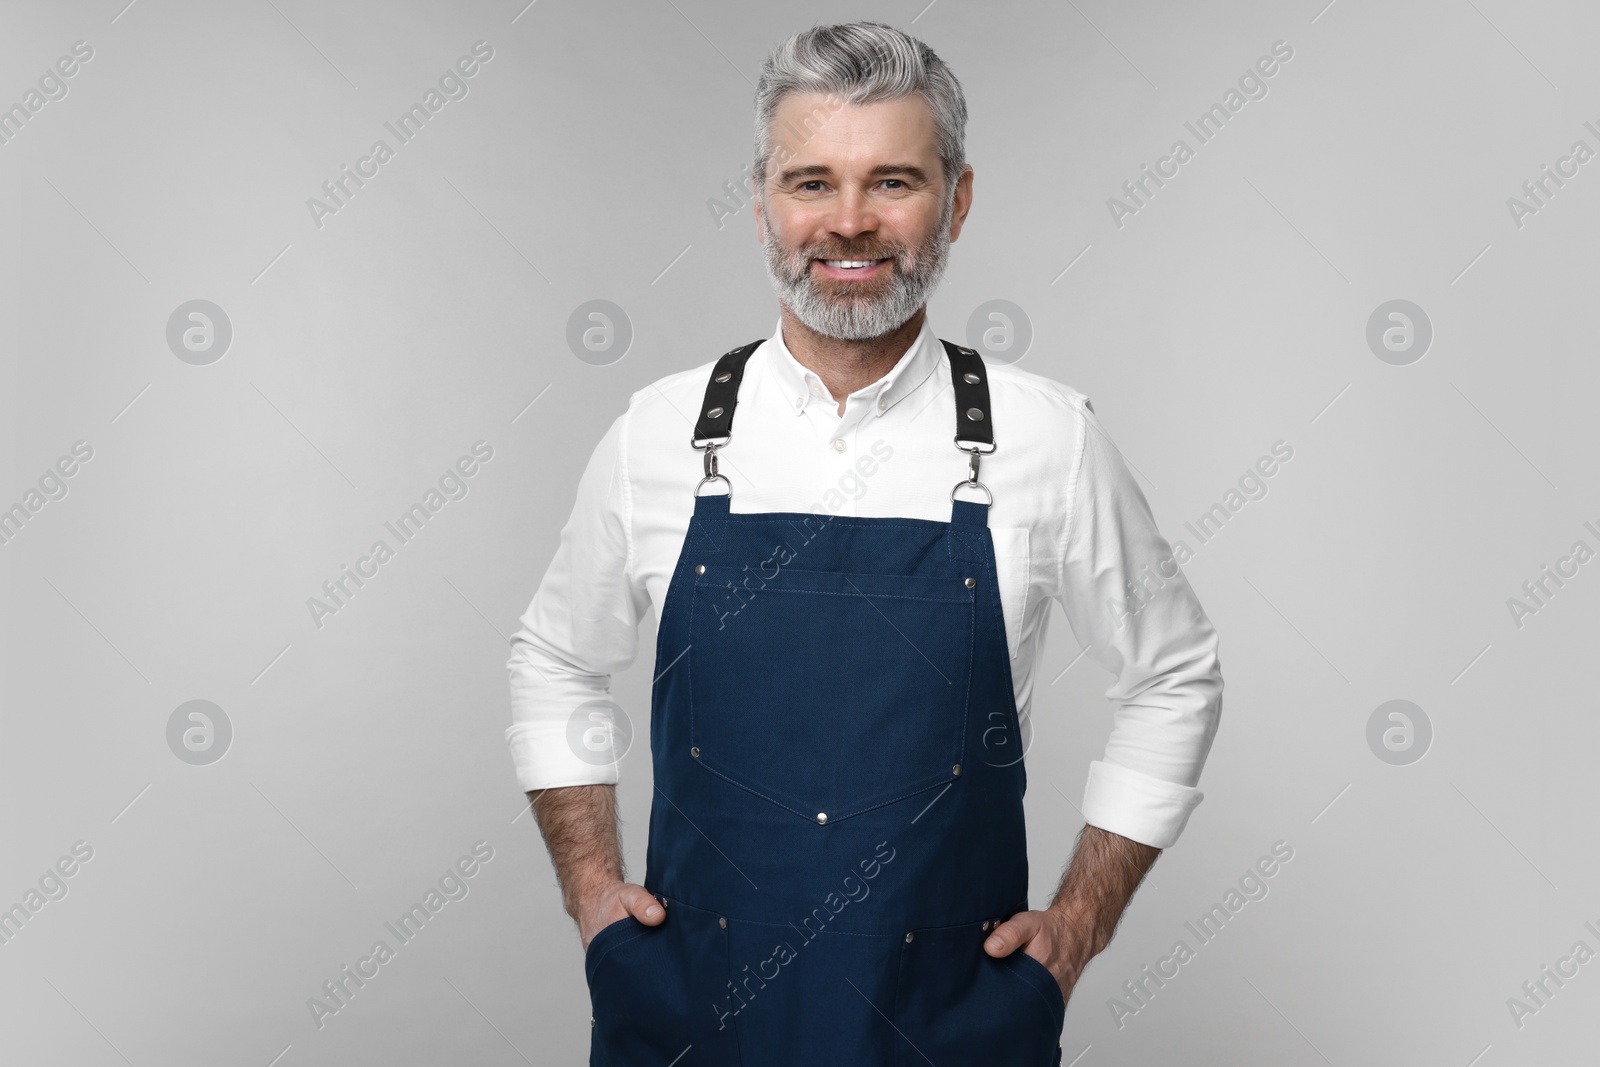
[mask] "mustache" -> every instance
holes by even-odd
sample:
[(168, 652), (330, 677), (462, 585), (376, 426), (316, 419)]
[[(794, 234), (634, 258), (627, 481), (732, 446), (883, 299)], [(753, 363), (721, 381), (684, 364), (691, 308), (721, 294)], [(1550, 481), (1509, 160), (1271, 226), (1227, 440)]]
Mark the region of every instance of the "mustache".
[(841, 260), (865, 260), (898, 259), (904, 251), (900, 249), (884, 249), (878, 250), (840, 252), (808, 250), (806, 254), (806, 259)]

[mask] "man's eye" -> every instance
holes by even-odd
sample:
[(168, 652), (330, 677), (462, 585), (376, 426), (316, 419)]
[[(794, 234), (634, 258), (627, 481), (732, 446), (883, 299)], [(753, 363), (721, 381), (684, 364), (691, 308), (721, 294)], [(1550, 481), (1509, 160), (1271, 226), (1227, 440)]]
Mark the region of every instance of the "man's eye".
[(811, 187), (820, 186), (823, 184), (820, 180), (813, 180), (802, 183), (800, 188), (805, 191), (820, 191), (817, 189)]
[(896, 183), (900, 186), (903, 187), (905, 183), (900, 179), (884, 179), (885, 183)]

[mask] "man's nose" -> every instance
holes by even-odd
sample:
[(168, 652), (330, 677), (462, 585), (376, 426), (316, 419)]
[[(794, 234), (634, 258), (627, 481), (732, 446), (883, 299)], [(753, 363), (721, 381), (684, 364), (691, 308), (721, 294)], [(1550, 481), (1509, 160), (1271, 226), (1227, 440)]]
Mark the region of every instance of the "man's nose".
[(828, 226), (835, 233), (843, 237), (852, 237), (858, 234), (874, 232), (878, 224), (877, 216), (869, 199), (861, 192), (847, 188), (840, 195), (828, 220)]

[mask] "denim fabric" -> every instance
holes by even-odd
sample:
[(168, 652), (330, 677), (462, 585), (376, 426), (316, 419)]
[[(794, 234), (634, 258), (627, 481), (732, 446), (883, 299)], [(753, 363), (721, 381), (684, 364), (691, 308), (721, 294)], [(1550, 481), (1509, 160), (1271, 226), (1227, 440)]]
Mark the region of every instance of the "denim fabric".
[(992, 925), (1027, 907), (1025, 771), (986, 505), (956, 500), (950, 522), (792, 513), (732, 514), (725, 495), (699, 496), (660, 617), (650, 732), (655, 785), (644, 883), (668, 908), (657, 928), (627, 918), (602, 930), (589, 945), (585, 966), (594, 1012), (591, 1067), (855, 1064), (870, 1067), (985, 1064), (1042, 1067), (1058, 1063), (1065, 1005), (1049, 970), (1020, 950), (995, 960), (981, 946)]

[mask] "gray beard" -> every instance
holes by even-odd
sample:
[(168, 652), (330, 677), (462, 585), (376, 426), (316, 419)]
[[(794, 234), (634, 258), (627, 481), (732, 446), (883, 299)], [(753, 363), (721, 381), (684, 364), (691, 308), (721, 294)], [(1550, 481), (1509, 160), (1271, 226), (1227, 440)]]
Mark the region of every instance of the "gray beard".
[(844, 340), (862, 340), (884, 336), (901, 327), (923, 306), (942, 278), (948, 260), (950, 223), (953, 215), (953, 195), (946, 200), (940, 223), (914, 256), (907, 257), (902, 247), (883, 247), (878, 254), (890, 256), (892, 273), (888, 289), (878, 296), (834, 297), (826, 294), (812, 274), (812, 255), (787, 256), (769, 225), (763, 245), (769, 281), (781, 304), (808, 328), (821, 335)]

